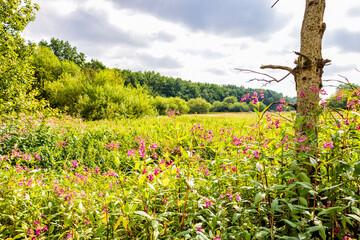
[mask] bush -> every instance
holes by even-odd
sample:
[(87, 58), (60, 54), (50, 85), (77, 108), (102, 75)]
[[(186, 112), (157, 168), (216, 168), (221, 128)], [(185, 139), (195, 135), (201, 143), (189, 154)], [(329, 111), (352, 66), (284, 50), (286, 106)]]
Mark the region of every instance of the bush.
[(229, 107), (229, 111), (232, 112), (249, 112), (250, 110), (250, 106), (244, 102), (236, 102), (238, 103), (231, 104)]
[(188, 113), (194, 114), (195, 113), (201, 114), (204, 113), (208, 113), (211, 107), (211, 104), (209, 103), (204, 99), (200, 98), (195, 98), (197, 99), (191, 99), (188, 101), (189, 111)]

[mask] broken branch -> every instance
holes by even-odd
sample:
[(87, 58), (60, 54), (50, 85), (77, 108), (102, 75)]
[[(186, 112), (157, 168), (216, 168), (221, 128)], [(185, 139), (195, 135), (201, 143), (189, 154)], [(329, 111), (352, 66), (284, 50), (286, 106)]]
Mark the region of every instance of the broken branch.
[(264, 69), (278, 69), (287, 71), (291, 73), (293, 73), (293, 69), (289, 67), (285, 66), (277, 65), (263, 65), (259, 68)]
[(290, 72), (284, 76), (284, 77), (280, 79), (276, 79), (276, 78), (268, 74), (251, 70), (247, 69), (245, 69), (235, 68), (235, 69), (245, 73), (252, 73), (268, 77), (269, 79), (257, 79), (259, 78), (250, 79), (248, 82), (256, 81), (265, 82), (263, 86), (265, 86), (273, 82), (280, 82), (288, 77), (291, 73), (292, 72)]

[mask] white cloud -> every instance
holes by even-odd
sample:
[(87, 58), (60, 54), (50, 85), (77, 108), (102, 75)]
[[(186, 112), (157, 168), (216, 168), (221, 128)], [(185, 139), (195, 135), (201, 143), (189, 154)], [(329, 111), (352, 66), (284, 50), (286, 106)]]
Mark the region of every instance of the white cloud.
[[(68, 41), (91, 58), (96, 58), (111, 67), (135, 70), (153, 70), (167, 76), (180, 77), (185, 80), (225, 84), (243, 85), (247, 87), (262, 87), (261, 83), (246, 83), (252, 76), (233, 70), (237, 67), (258, 70), (262, 64), (276, 64), (294, 66), (293, 62), (296, 57), (292, 52), (299, 50), (299, 36), (305, 4), (305, 0), (282, 0), (271, 10), (269, 1), (256, 1), (243, 0), (192, 0), (185, 0), (166, 5), (160, 5), (160, 0), (150, 0), (157, 4), (157, 9), (145, 8), (140, 5), (148, 2), (136, 0), (127, 1), (99, 0), (38, 0), (41, 9), (35, 22), (30, 24), (24, 36), (30, 40), (37, 41), (54, 37)], [(336, 34), (352, 32), (360, 32), (357, 13), (360, 8), (358, 0), (347, 0), (346, 4), (328, 0), (325, 18), (327, 29), (324, 38), (323, 57), (333, 59), (333, 66), (326, 67), (324, 78), (336, 78), (338, 72), (356, 81), (360, 74), (351, 68), (359, 66), (360, 53), (349, 50), (345, 52), (341, 50), (342, 39)], [(290, 79), (281, 83), (266, 87), (291, 96), (295, 96), (295, 87)], [(328, 44), (331, 34), (335, 34), (338, 40)], [(198, 7), (189, 12), (179, 12), (190, 7)], [(268, 71), (277, 76), (281, 76), (285, 73)], [(234, 8), (241, 6), (241, 10)], [(162, 16), (165, 11), (170, 11)]]

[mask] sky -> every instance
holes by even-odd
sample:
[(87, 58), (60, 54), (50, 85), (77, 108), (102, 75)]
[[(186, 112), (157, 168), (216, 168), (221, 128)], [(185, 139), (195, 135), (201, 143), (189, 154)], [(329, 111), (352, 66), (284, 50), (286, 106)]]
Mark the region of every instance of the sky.
[[(293, 52), (300, 50), (300, 30), (305, 7), (305, 0), (281, 0), (271, 9), (276, 0), (32, 0), (41, 7), (36, 14), (36, 20), (30, 23), (23, 34), (25, 39), (35, 42), (42, 40), (50, 41), (52, 37), (67, 41), (79, 51), (84, 53), (89, 61), (93, 58), (102, 62), (109, 68), (129, 69), (133, 71), (154, 71), (166, 76), (199, 82), (215, 83), (220, 85), (227, 84), (255, 88), (263, 88), (263, 83), (247, 81), (258, 76), (241, 72), (235, 68), (249, 69), (260, 72), (260, 65), (273, 64), (294, 67), (296, 56)], [(327, 0), (324, 21), (327, 25), (323, 40), (323, 58), (332, 59), (331, 65), (325, 67), (323, 79), (330, 80), (341, 80), (345, 77), (354, 83), (360, 84), (360, 59), (360, 0)], [(282, 93), (286, 96), (296, 96), (294, 79), (290, 77), (280, 83), (274, 83), (265, 87)], [(325, 88), (329, 95), (335, 92), (336, 82), (324, 82)], [(264, 72), (280, 78), (287, 73), (280, 70), (268, 70)]]

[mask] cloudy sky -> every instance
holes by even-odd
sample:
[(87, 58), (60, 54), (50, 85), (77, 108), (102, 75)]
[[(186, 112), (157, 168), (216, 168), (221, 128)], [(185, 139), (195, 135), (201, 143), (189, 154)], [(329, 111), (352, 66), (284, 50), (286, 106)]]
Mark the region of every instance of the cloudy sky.
[[(258, 70), (262, 64), (276, 64), (294, 67), (293, 63), (296, 57), (292, 51), (299, 51), (299, 35), (306, 0), (281, 0), (271, 9), (271, 5), (277, 0), (32, 0), (40, 5), (35, 22), (30, 23), (24, 34), (25, 39), (37, 42), (43, 39), (49, 41), (51, 37), (67, 41), (88, 56), (88, 61), (95, 57), (109, 67), (114, 67), (136, 71), (154, 71), (166, 76), (176, 77), (197, 82), (241, 85), (247, 87), (262, 87), (261, 83), (246, 81), (256, 76), (238, 72), (235, 68)], [(323, 57), (332, 60), (332, 64), (325, 69), (324, 79), (341, 79), (338, 74), (345, 76), (351, 81), (360, 83), (360, 73), (354, 69), (360, 67), (360, 0), (327, 0), (325, 19), (327, 26), (323, 43)], [(281, 92), (288, 96), (296, 96), (293, 79), (289, 78), (279, 84), (272, 84), (266, 88)], [(285, 73), (270, 70), (266, 72), (280, 77)], [(334, 88), (329, 87), (325, 89), (330, 93), (334, 92)]]

